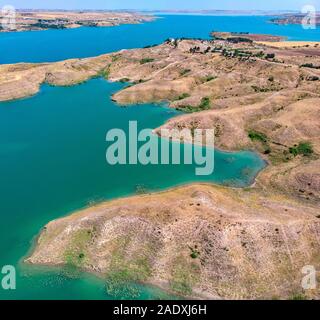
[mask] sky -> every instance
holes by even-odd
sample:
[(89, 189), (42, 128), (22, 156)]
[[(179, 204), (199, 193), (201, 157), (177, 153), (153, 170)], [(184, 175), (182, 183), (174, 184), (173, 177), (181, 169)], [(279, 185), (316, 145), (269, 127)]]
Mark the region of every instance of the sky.
[(230, 10), (299, 10), (299, 12), (304, 5), (314, 5), (319, 12), (320, 8), (320, 0), (235, 0), (153, 0), (44, 0), (0, 0), (0, 7), (7, 5), (12, 5), (16, 8), (45, 9), (118, 9), (154, 10), (175, 9), (185, 9), (192, 10), (207, 9)]

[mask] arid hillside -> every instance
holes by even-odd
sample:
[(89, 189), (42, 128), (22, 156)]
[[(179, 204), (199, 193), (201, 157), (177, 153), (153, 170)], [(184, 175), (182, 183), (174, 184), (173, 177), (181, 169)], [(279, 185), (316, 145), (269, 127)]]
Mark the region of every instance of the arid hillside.
[[(300, 295), (319, 298), (319, 292), (303, 291), (300, 286), (302, 266), (310, 264), (320, 269), (319, 223), (320, 185), (320, 43), (307, 43), (292, 45), (276, 45), (281, 42), (256, 42), (243, 36), (230, 39), (227, 34), (226, 38), (209, 41), (181, 39), (171, 39), (160, 45), (142, 49), (126, 50), (93, 58), (68, 60), (56, 63), (4, 65), (0, 66), (0, 102), (37, 94), (42, 83), (62, 86), (75, 85), (96, 76), (104, 77), (109, 80), (129, 83), (124, 89), (114, 94), (113, 99), (120, 105), (139, 103), (167, 101), (170, 107), (185, 111), (182, 115), (168, 121), (161, 128), (215, 129), (215, 146), (228, 151), (251, 149), (257, 151), (270, 165), (258, 176), (253, 187), (237, 190), (213, 186), (195, 185), (164, 193), (108, 202), (48, 224), (40, 235), (37, 245), (28, 262), (55, 265), (68, 264), (99, 273), (113, 283), (122, 280), (118, 272), (128, 275), (130, 280), (154, 283), (182, 295), (218, 298), (289, 298)], [(160, 127), (154, 131), (161, 135)]]
[(318, 44), (289, 47), (274, 47), (275, 41), (268, 45), (242, 40), (238, 42), (233, 39), (208, 41), (192, 40), (169, 40), (161, 45), (142, 49), (126, 50), (93, 58), (69, 60), (50, 64), (21, 64), (0, 66), (0, 101), (24, 97), (38, 92), (41, 84), (45, 82), (54, 85), (73, 85), (97, 76), (103, 76), (112, 81), (130, 82), (127, 87), (114, 95), (113, 99), (120, 104), (125, 104), (167, 101), (171, 107), (179, 109), (187, 113), (164, 124), (164, 128), (215, 129), (215, 147), (225, 150), (253, 149), (259, 151), (272, 165), (258, 178), (263, 184), (307, 201), (319, 202), (320, 194), (319, 154), (320, 149), (320, 48)]
[[(154, 195), (140, 196), (108, 202), (49, 223), (39, 237), (35, 251), (27, 261), (34, 264), (57, 265), (73, 265), (86, 270), (99, 273), (106, 281), (109, 294), (113, 294), (113, 289), (124, 281), (137, 281), (154, 284), (180, 295), (216, 299), (293, 298), (303, 293), (300, 285), (303, 275), (300, 270), (306, 265), (320, 266), (319, 254), (320, 222), (318, 209), (311, 206), (304, 206), (280, 196), (267, 196), (254, 190), (235, 190), (211, 186), (194, 185)], [(308, 291), (308, 297), (319, 297), (319, 291)]]

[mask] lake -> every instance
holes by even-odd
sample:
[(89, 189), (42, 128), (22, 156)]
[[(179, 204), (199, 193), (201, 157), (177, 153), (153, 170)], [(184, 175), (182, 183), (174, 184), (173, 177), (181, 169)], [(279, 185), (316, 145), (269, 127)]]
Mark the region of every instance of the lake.
[(260, 33), (287, 36), (289, 40), (320, 40), (320, 33), (318, 29), (305, 30), (299, 25), (277, 25), (268, 22), (273, 17), (255, 16), (224, 16), (178, 15), (159, 15), (155, 22), (136, 25), (123, 25), (115, 27), (106, 27), (94, 28), (86, 27), (74, 29), (39, 31), (11, 33), (0, 33), (0, 63), (33, 62), (48, 62), (62, 60), (70, 58), (82, 58), (125, 49), (141, 47), (161, 43), (168, 38), (188, 37), (199, 38), (210, 38), (209, 33), (213, 31), (227, 31)]

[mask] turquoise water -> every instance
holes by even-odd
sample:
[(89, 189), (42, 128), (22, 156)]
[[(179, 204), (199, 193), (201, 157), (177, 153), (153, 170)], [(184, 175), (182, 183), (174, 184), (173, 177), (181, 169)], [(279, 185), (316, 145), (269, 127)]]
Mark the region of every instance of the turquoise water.
[(10, 33), (0, 33), (0, 63), (31, 62), (42, 62), (63, 60), (69, 58), (94, 56), (127, 48), (133, 48), (160, 43), (170, 37), (185, 37), (208, 38), (211, 31), (237, 31), (257, 33), (262, 33), (286, 36), (291, 40), (320, 40), (320, 34), (319, 29), (311, 30), (305, 30), (299, 25), (282, 26), (269, 23), (270, 17), (256, 16), (224, 16), (160, 15), (160, 19), (154, 22), (137, 25), (123, 25), (115, 27), (93, 28), (86, 28)]
[[(104, 158), (108, 144), (105, 140), (106, 132), (113, 128), (127, 128), (129, 120), (137, 120), (139, 128), (155, 128), (177, 113), (169, 108), (159, 105), (141, 105), (124, 108), (115, 105), (110, 99), (110, 95), (125, 85), (118, 83), (109, 83), (102, 79), (95, 79), (83, 84), (72, 87), (52, 87), (44, 85), (39, 94), (33, 97), (12, 102), (0, 103), (0, 143), (1, 147), (0, 170), (1, 181), (0, 188), (1, 199), (0, 206), (1, 223), (0, 230), (0, 266), (10, 264), (18, 266), (17, 290), (10, 292), (0, 291), (0, 298), (113, 298), (106, 295), (102, 282), (89, 275), (83, 275), (76, 279), (70, 279), (59, 271), (32, 272), (33, 267), (25, 265), (19, 261), (28, 251), (32, 244), (32, 239), (47, 222), (91, 203), (135, 193), (138, 185), (151, 192), (194, 181), (229, 183), (240, 186), (248, 184), (265, 164), (256, 154), (249, 152), (241, 152), (236, 154), (215, 152), (215, 170), (213, 175), (200, 177), (195, 176), (193, 165), (144, 165), (109, 166)], [(159, 290), (146, 287), (139, 297), (159, 297)]]
[[(12, 102), (0, 103), (0, 255), (0, 266), (11, 264), (17, 266), (17, 290), (5, 291), (0, 288), (0, 299), (111, 299), (129, 297), (124, 295), (117, 297), (107, 295), (103, 281), (91, 275), (85, 274), (69, 275), (62, 269), (42, 268), (24, 265), (21, 261), (31, 248), (34, 238), (47, 222), (95, 202), (135, 193), (138, 185), (151, 192), (195, 181), (213, 182), (241, 186), (249, 184), (258, 171), (265, 165), (255, 153), (243, 152), (232, 154), (215, 151), (215, 174), (205, 177), (195, 177), (194, 166), (181, 165), (161, 166), (108, 166), (105, 160), (105, 153), (108, 145), (104, 137), (110, 128), (127, 128), (129, 120), (137, 120), (140, 128), (155, 128), (178, 113), (161, 105), (143, 105), (121, 108), (115, 105), (110, 99), (111, 94), (121, 89), (125, 84), (107, 82), (101, 79), (95, 79), (81, 85), (67, 88), (43, 85), (39, 94), (33, 97)], [(55, 61), (68, 58), (92, 56), (125, 48), (134, 48), (161, 42), (168, 37), (198, 37), (207, 38), (210, 31), (215, 30), (257, 32), (284, 35), (296, 40), (320, 40), (319, 32), (313, 30), (305, 31), (299, 26), (278, 26), (267, 23), (269, 18), (261, 17), (164, 16), (156, 22), (139, 25), (127, 25), (111, 28), (83, 28), (71, 30), (51, 30), (47, 31), (0, 34), (0, 63)], [(174, 298), (153, 287), (133, 285), (138, 293), (130, 297), (135, 299)]]

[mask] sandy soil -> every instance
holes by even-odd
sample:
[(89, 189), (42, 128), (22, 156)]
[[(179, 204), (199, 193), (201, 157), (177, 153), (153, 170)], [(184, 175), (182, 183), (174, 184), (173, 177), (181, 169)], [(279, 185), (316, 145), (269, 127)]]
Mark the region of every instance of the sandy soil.
[(263, 41), (259, 41), (256, 43), (268, 46), (270, 46), (278, 48), (289, 48), (308, 47), (320, 47), (320, 42), (310, 41), (287, 41), (273, 42)]

